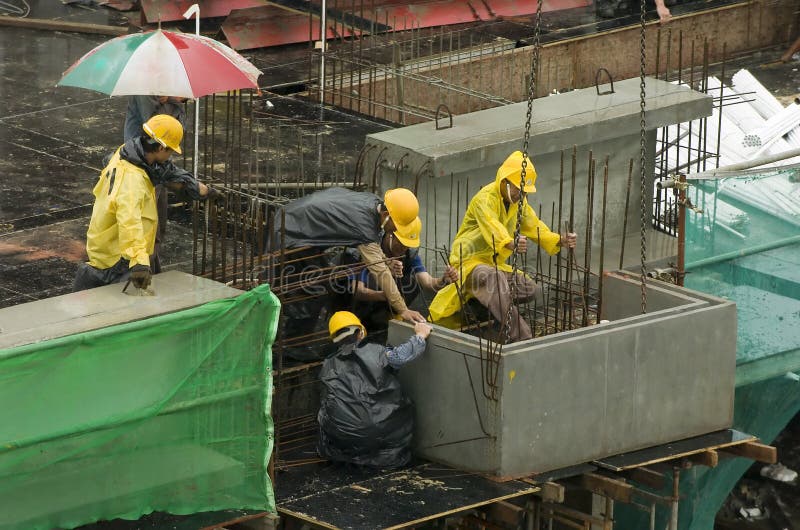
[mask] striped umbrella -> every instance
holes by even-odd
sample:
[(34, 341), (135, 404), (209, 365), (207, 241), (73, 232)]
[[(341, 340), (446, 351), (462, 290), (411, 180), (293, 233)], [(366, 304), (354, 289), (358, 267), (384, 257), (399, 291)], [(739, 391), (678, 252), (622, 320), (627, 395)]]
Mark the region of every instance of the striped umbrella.
[(110, 40), (87, 53), (65, 72), (57, 85), (86, 88), (111, 95), (166, 95), (179, 97), (196, 98), (214, 93), (245, 88), (258, 88), (257, 81), (261, 72), (253, 65), (232, 49), (210, 38), (191, 34), (159, 30), (127, 35)]

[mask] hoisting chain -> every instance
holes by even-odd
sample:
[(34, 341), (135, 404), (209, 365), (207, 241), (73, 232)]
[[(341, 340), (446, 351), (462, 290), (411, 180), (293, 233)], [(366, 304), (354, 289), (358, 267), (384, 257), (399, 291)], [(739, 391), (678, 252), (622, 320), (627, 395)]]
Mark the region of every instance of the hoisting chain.
[(646, 267), (646, 231), (648, 222), (647, 209), (647, 197), (650, 195), (646, 193), (646, 175), (645, 171), (646, 155), (645, 136), (646, 132), (645, 111), (646, 86), (645, 79), (646, 58), (645, 15), (645, 0), (640, 0), (640, 234), (641, 282), (641, 306), (642, 314), (646, 313), (647, 304), (646, 281), (647, 274)]
[(505, 343), (509, 341), (514, 299), (515, 301), (518, 290), (518, 255), (517, 251), (519, 243), (525, 200), (524, 185), (526, 177), (530, 131), (532, 119), (532, 106), (535, 95), (536, 81), (536, 75), (539, 61), (540, 47), (541, 17), (543, 0), (537, 0), (536, 21), (534, 35), (534, 47), (532, 55), (528, 92), (526, 119), (522, 152), (523, 156), (520, 183), (520, 193), (513, 241), (512, 260), (512, 279), (510, 287), (510, 295), (503, 333)]

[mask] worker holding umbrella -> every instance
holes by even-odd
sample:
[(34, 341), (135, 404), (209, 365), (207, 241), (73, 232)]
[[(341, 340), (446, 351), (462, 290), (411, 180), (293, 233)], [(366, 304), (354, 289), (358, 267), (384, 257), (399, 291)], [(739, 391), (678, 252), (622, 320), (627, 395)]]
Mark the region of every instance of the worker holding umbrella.
[[(151, 273), (149, 258), (154, 252), (157, 218), (154, 185), (161, 183), (184, 188), (191, 198), (208, 198), (210, 190), (189, 173), (168, 162), (172, 153), (181, 153), (180, 143), (184, 131), (179, 121), (165, 113), (151, 117), (143, 126), (143, 134), (127, 141), (113, 156), (95, 187), (95, 205), (87, 239), (89, 262), (79, 269), (73, 288), (77, 290), (123, 281), (129, 277), (137, 287), (148, 287)], [(159, 30), (123, 36), (108, 41), (88, 52), (65, 72), (57, 85), (83, 87), (111, 95), (156, 96), (167, 94), (175, 98), (195, 98), (194, 170), (198, 169), (199, 98), (214, 93), (246, 88), (258, 88), (257, 82), (260, 71), (232, 49), (204, 36)], [(130, 205), (137, 196), (143, 202), (132, 210)], [(138, 214), (142, 218), (133, 222)]]

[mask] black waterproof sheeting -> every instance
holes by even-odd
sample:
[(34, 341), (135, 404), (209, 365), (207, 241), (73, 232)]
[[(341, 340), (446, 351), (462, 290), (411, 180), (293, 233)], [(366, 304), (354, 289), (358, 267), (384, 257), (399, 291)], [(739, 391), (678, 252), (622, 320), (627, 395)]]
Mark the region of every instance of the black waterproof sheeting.
[(440, 464), (425, 463), (383, 474), (367, 469), (332, 464), (297, 466), (277, 476), (276, 500), (279, 513), (324, 526), (345, 529), (365, 529), (406, 528), (422, 522), (502, 500), (517, 497), (537, 491), (539, 487), (517, 480), (495, 482), (485, 477), (453, 469)]

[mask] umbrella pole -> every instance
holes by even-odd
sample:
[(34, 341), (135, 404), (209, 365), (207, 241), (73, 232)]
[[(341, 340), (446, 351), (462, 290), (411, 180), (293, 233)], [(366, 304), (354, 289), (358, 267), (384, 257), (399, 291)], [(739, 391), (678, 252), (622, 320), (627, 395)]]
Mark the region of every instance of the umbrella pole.
[[(193, 163), (193, 171), (195, 179), (198, 179), (198, 174), (199, 154), (198, 150), (199, 140), (199, 126), (200, 104), (200, 98), (196, 96), (195, 101), (194, 140)], [(200, 27), (200, 12), (199, 5), (196, 3), (191, 5), (182, 16), (186, 19), (190, 19), (194, 15), (195, 17), (196, 35), (200, 35), (199, 31)]]
[(327, 25), (326, 16), (326, 0), (322, 0), (321, 7), (321, 14), (320, 37), (321, 46), (320, 79), (319, 85), (320, 87), (320, 103), (324, 105), (325, 73), (325, 58), (326, 50), (327, 30), (326, 23)]

